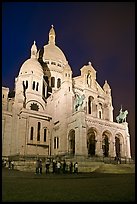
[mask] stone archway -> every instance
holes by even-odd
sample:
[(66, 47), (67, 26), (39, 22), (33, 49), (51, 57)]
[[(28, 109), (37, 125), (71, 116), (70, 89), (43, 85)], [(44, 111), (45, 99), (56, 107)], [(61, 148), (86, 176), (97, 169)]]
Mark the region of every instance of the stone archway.
[(106, 132), (103, 132), (102, 137), (102, 145), (103, 155), (104, 157), (108, 157), (109, 155), (109, 151), (110, 137), (109, 139), (110, 133), (108, 131), (104, 131)]
[(71, 129), (73, 130), (70, 130), (68, 135), (69, 145), (69, 154), (74, 155), (75, 155), (75, 130)]
[(87, 133), (87, 142), (88, 156), (95, 156), (96, 144), (96, 132), (94, 128), (90, 128)]
[(116, 157), (119, 158), (121, 157), (121, 153), (120, 140), (119, 136), (116, 135), (115, 138), (115, 145)]
[(103, 141), (102, 147), (103, 151), (103, 155), (106, 157), (110, 156), (109, 155), (109, 144), (108, 140), (109, 142), (108, 137), (109, 136), (105, 135)]

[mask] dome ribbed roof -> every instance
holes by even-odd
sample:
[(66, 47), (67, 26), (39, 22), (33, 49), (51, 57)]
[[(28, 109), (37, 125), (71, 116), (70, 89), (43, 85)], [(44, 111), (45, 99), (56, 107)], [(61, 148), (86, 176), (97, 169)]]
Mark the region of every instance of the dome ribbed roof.
[(67, 61), (65, 56), (64, 54), (59, 47), (58, 47), (54, 44), (48, 44), (44, 46), (43, 61), (48, 60), (61, 61), (66, 63), (66, 61)]
[(33, 74), (31, 73), (38, 75), (42, 75), (43, 74), (43, 70), (40, 64), (37, 59), (33, 58), (31, 58), (27, 60), (22, 64), (19, 74), (19, 75), (28, 74)]

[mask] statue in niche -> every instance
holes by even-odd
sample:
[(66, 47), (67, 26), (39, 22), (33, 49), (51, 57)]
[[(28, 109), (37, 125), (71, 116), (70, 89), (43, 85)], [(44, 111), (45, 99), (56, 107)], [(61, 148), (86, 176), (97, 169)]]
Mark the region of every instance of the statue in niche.
[(91, 87), (91, 76), (90, 71), (88, 71), (87, 80), (88, 87)]
[(82, 107), (84, 99), (85, 99), (85, 95), (84, 94), (81, 96), (77, 94), (75, 94), (74, 107), (75, 111), (81, 110), (79, 109)]

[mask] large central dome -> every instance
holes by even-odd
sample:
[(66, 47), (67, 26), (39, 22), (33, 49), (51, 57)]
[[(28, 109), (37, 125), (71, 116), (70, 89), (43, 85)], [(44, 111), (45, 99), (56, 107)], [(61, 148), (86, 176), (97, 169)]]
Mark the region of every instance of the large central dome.
[(43, 55), (43, 61), (50, 60), (61, 62), (65, 64), (66, 64), (67, 61), (65, 56), (61, 49), (55, 45), (55, 31), (53, 27), (53, 24), (52, 27), (50, 30), (49, 35), (49, 39), (48, 44), (44, 46)]
[(60, 61), (65, 63), (66, 62), (66, 58), (64, 54), (63, 53), (60, 48), (53, 44), (49, 44), (44, 46), (43, 61), (47, 60)]

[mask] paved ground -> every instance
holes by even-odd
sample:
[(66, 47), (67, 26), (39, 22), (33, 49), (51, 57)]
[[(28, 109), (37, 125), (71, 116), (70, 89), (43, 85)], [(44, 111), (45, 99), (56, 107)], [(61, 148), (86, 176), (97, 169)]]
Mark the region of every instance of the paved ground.
[(78, 173), (78, 175), (72, 174), (73, 175), (67, 174), (61, 174), (59, 175), (50, 173), (50, 174), (35, 175), (35, 172), (21, 172), (16, 170), (2, 169), (2, 201), (5, 202), (13, 201), (14, 202), (41, 202), (39, 201), (46, 202), (109, 202), (113, 201), (118, 202), (122, 202), (129, 201), (127, 202), (135, 201), (135, 174), (131, 173), (122, 174), (100, 173), (95, 172), (89, 173)]

